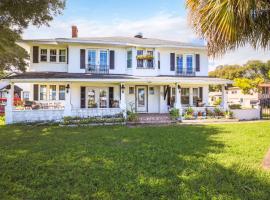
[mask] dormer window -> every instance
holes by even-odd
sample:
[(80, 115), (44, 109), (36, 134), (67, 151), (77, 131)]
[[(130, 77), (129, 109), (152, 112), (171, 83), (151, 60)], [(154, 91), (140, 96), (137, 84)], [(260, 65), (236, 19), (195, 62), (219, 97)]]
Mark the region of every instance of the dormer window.
[(55, 49), (50, 49), (50, 62), (56, 62), (57, 56), (57, 50)]
[(41, 49), (40, 54), (40, 61), (43, 62), (47, 62), (47, 49)]

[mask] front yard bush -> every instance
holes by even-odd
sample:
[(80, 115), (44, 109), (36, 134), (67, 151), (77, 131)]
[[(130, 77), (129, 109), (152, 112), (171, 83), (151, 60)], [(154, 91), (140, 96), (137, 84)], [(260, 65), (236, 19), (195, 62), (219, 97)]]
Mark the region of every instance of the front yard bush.
[(170, 118), (173, 120), (177, 120), (180, 116), (179, 113), (179, 109), (173, 108), (172, 108), (169, 113), (170, 114)]
[(125, 122), (125, 119), (122, 117), (102, 117), (91, 117), (87, 118), (73, 117), (65, 117), (62, 123), (62, 125), (81, 125), (92, 124), (96, 124), (115, 123), (121, 123)]

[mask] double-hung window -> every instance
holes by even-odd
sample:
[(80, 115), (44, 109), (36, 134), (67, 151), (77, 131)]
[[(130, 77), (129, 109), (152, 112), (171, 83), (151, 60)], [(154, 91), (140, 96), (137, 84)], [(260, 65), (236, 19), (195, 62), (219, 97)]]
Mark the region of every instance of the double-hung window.
[[(154, 66), (153, 65), (154, 61), (153, 63), (153, 58), (149, 58), (151, 59), (147, 59), (147, 68), (153, 68)], [(154, 57), (153, 56), (153, 51), (147, 51), (147, 55)]]
[(88, 67), (90, 71), (95, 69), (96, 67), (96, 50), (88, 50)]
[(108, 52), (105, 50), (101, 50), (100, 53), (100, 69), (101, 71), (105, 71), (108, 67), (107, 64), (108, 66)]
[(181, 91), (181, 103), (185, 105), (188, 105), (189, 103), (189, 88), (182, 88)]
[(182, 74), (183, 72), (183, 55), (177, 55), (177, 72), (178, 74)]
[(128, 51), (127, 52), (127, 68), (132, 68), (132, 51), (130, 50)]
[(25, 100), (29, 100), (30, 98), (29, 99), (30, 95), (30, 92), (28, 91), (23, 91), (23, 99)]
[(197, 105), (198, 101), (200, 101), (199, 88), (193, 88), (193, 105)]
[[(142, 59), (137, 59), (137, 67), (139, 68), (143, 68), (144, 64), (143, 66), (144, 63), (144, 60)], [(137, 50), (137, 56), (139, 56), (143, 55), (143, 50)]]
[(193, 70), (193, 56), (191, 55), (187, 55), (186, 58), (187, 72), (187, 74), (192, 74)]
[(47, 62), (47, 49), (41, 49), (40, 52), (40, 61), (43, 62)]
[(49, 100), (56, 100), (56, 85), (50, 85), (49, 88)]
[(66, 62), (66, 50), (64, 49), (60, 49), (59, 52), (59, 62)]
[(47, 85), (40, 85), (40, 100), (47, 100)]
[(59, 88), (59, 100), (65, 100), (65, 85), (60, 85)]
[(57, 50), (55, 49), (50, 49), (50, 62), (56, 62), (57, 58)]

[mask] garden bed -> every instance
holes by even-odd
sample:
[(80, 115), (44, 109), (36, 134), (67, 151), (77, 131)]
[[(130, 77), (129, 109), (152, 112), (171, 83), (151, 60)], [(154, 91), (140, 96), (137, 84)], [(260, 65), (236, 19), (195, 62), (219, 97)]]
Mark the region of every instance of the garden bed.
[(64, 121), (59, 124), (61, 126), (73, 127), (82, 126), (100, 126), (107, 125), (105, 126), (114, 125), (125, 125), (126, 123), (125, 119), (122, 117), (110, 117), (106, 118), (96, 117), (85, 118), (75, 117), (66, 117), (62, 120)]

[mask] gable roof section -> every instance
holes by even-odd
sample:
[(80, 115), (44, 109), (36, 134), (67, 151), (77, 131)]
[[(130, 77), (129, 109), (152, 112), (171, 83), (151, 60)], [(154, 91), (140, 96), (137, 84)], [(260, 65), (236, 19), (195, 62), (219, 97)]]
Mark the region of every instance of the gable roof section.
[(66, 43), (73, 44), (71, 43), (78, 44), (95, 44), (105, 45), (126, 46), (150, 47), (171, 48), (188, 48), (201, 49), (205, 50), (207, 46), (197, 44), (174, 41), (151, 38), (146, 38), (124, 37), (119, 37), (115, 36), (117, 37), (98, 37), (76, 38), (66, 38), (44, 39), (30, 39), (22, 40), (22, 42), (27, 43), (51, 44), (57, 44)]

